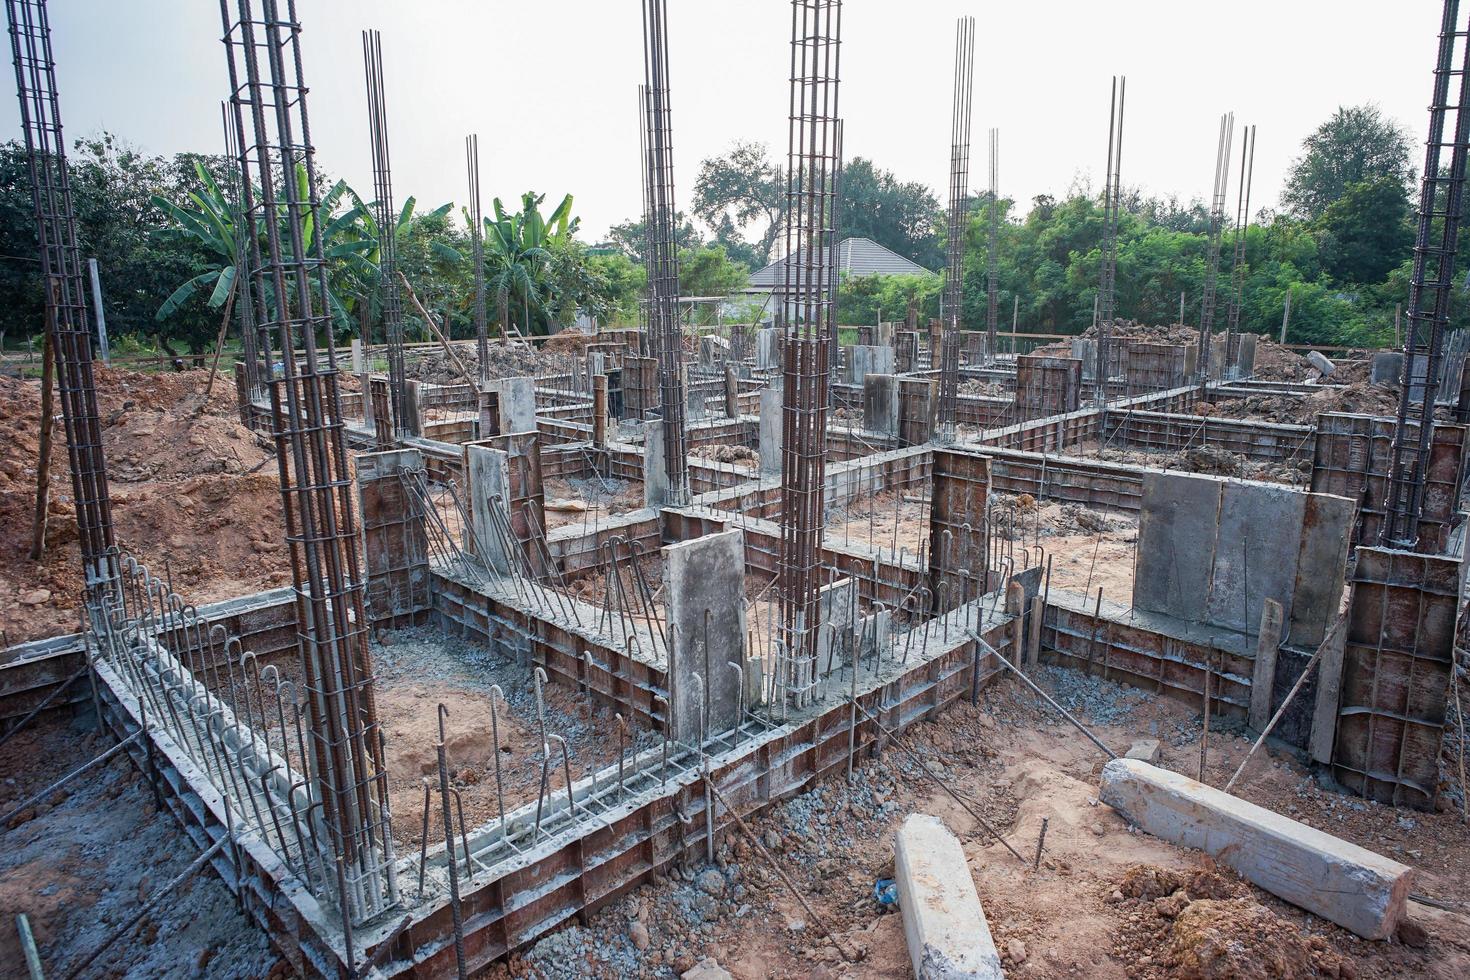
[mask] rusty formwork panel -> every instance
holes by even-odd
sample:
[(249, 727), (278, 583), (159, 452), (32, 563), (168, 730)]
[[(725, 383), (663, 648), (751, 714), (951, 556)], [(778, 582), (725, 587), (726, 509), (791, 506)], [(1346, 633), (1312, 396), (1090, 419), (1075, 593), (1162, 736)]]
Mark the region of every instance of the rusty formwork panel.
[[(1345, 413), (1319, 413), (1310, 490), (1344, 496), (1357, 502), (1359, 513), (1351, 543), (1378, 541), (1387, 507), (1395, 419)], [(1445, 550), (1451, 525), (1459, 502), (1459, 489), (1463, 477), (1466, 431), (1464, 425), (1434, 424), (1427, 461), (1417, 551), (1434, 554)]]
[(658, 358), (634, 356), (630, 355), (624, 359), (621, 377), (623, 393), (624, 418), (641, 419), (660, 406), (658, 380)]
[(356, 456), (358, 494), (362, 515), (363, 550), (368, 616), (374, 622), (393, 626), (409, 624), (418, 613), (430, 608), (428, 542), (423, 520), (400, 469), (419, 470), (423, 465), (423, 456), (415, 450), (397, 450)]
[(938, 388), (937, 382), (931, 379), (899, 378), (899, 440), (902, 445), (918, 445), (928, 442), (934, 434), (937, 414)]
[(1015, 398), (1016, 420), (1025, 421), (1077, 411), (1081, 402), (1082, 376), (1082, 360), (1075, 358), (1030, 354), (1016, 357), (1016, 383)]
[(1212, 713), (1244, 718), (1249, 708), (1253, 653), (1244, 646), (1245, 638), (1212, 631), (1176, 618), (1135, 609), (1130, 604), (1056, 590), (1045, 608), (1042, 633), (1043, 658), (1178, 699), (1196, 707), (1202, 704), (1207, 669), (1210, 676)]
[(930, 526), (928, 565), (934, 608), (941, 613), (960, 605), (966, 598), (983, 594), (990, 566), (990, 539), (987, 515), (991, 483), (989, 458), (976, 454), (935, 448), (932, 463)]
[(1438, 796), (1439, 762), (1451, 673), (1459, 589), (1459, 559), (1372, 547), (1360, 547), (1353, 576), (1341, 677), (1336, 740), (1332, 757), (1333, 772), (1338, 781), (1366, 797), (1382, 802), (1432, 810)]
[(1192, 372), (1194, 347), (1190, 346), (1159, 344), (1136, 340), (1127, 343), (1124, 354), (1123, 372), (1130, 395), (1176, 388), (1184, 385)]
[(1217, 447), (1256, 461), (1310, 465), (1315, 449), (1315, 428), (1308, 426), (1141, 411), (1131, 411), (1124, 413), (1109, 413), (1105, 441), (1115, 447), (1133, 446), (1160, 451), (1175, 451), (1200, 446)]

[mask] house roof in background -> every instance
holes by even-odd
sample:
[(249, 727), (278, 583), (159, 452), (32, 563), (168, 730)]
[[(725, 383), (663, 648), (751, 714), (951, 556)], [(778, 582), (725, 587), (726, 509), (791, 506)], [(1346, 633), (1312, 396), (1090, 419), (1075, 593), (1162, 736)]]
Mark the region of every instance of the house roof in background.
[[(846, 238), (838, 244), (839, 272), (850, 276), (883, 275), (921, 275), (934, 273), (868, 238)], [(770, 264), (751, 275), (747, 289), (762, 292), (781, 288), (784, 284), (785, 269), (789, 256)], [(798, 262), (802, 252), (797, 252)]]

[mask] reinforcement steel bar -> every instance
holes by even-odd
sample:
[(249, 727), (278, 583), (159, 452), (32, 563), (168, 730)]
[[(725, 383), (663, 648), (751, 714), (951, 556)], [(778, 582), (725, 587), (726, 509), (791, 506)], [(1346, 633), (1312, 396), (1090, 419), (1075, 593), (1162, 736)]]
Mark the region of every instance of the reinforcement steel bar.
[(467, 209), (472, 243), (474, 275), (474, 322), (476, 333), (478, 364), (478, 379), (482, 388), (488, 381), (489, 354), (485, 282), (484, 245), (484, 228), (481, 201), (478, 135), (472, 134), (466, 138), (466, 155), (469, 196)]
[(336, 898), (349, 948), (352, 925), (381, 913), (397, 901), (380, 729), (375, 704), (349, 457), (345, 441), (325, 263), (319, 234), (307, 239), (305, 224), (322, 219), (294, 0), (236, 0), (236, 12), (223, 0), (220, 5), (234, 107), (243, 144), (239, 161), (245, 218), (264, 234), (252, 237), (252, 276), (261, 338), (276, 349), (280, 373), (270, 381), (271, 417), (293, 573), (299, 649), (308, 706), (311, 793), (321, 807), (335, 866)]
[(1202, 300), (1199, 339), (1198, 369), (1203, 383), (1209, 377), (1213, 323), (1216, 306), (1221, 237), (1224, 219), (1224, 208), (1227, 195), (1230, 157), (1234, 126), (1234, 113), (1226, 113), (1220, 118), (1216, 163), (1209, 223), (1206, 269), (1202, 289)]
[(936, 436), (940, 442), (952, 442), (956, 438), (960, 334), (963, 317), (963, 260), (968, 228), (968, 173), (974, 58), (975, 18), (962, 16), (956, 23), (956, 48), (952, 97), (951, 159), (947, 224), (947, 258), (942, 331)]
[(114, 537), (108, 482), (97, 403), (85, 281), (60, 113), (46, 0), (6, 0), (10, 32), (45, 296), (46, 326), (50, 333), (68, 452), (80, 545), (89, 596), (116, 577), (111, 557)]
[[(1437, 55), (1405, 332), (1401, 388), (1392, 453), (1391, 482), (1381, 541), (1386, 546), (1411, 548), (1416, 545), (1433, 426), (1432, 422), (1452, 293), (1470, 126), (1470, 44), (1459, 16), (1458, 0), (1445, 0)], [(1463, 387), (1456, 417), (1470, 421), (1470, 402)], [(1452, 111), (1455, 117), (1451, 140), (1445, 141), (1446, 121)], [(1451, 95), (1450, 82), (1458, 74), (1458, 96)], [(1450, 149), (1449, 166), (1442, 167), (1442, 150)], [(1461, 49), (1461, 67), (1455, 68), (1456, 46)]]
[(824, 526), (825, 452), (834, 284), (831, 269), (839, 143), (838, 99), (842, 0), (793, 0), (787, 189), (786, 256), (778, 315), (784, 335), (782, 424), (781, 541), (778, 576), (782, 670), (776, 681), (780, 699), (798, 705), (808, 703), (814, 681), (819, 630), (820, 549)]
[(1246, 265), (1246, 246), (1256, 133), (1256, 126), (1250, 125), (1243, 129), (1241, 170), (1236, 219), (1233, 237), (1233, 253), (1231, 269), (1231, 290), (1228, 303), (1225, 354), (1227, 362), (1222, 369), (1239, 365), (1239, 329)]
[(689, 502), (684, 355), (679, 306), (679, 267), (677, 247), (677, 220), (674, 195), (666, 5), (664, 0), (643, 0), (643, 20), (647, 148), (645, 160), (648, 207), (650, 338), (657, 339), (664, 464), (668, 485), (668, 502), (676, 506)]
[(386, 342), (391, 409), (395, 435), (404, 435), (407, 431), (407, 391), (401, 287), (396, 272), (396, 234), (398, 215), (394, 207), (380, 32), (371, 29), (362, 33), (375, 195), (374, 209), (378, 232), (379, 298)]
[(1111, 332), (1116, 316), (1116, 298), (1117, 232), (1121, 198), (1121, 158), (1126, 90), (1126, 77), (1115, 76), (1112, 83), (1108, 151), (1103, 200), (1104, 216), (1099, 278), (1099, 287), (1095, 314), (1097, 331), (1095, 379), (1099, 403), (1106, 415), (1106, 397), (1110, 358), (1108, 350)]
[(994, 358), (997, 347), (998, 319), (998, 258), (1001, 212), (998, 195), (998, 129), (992, 128), (989, 132), (989, 213), (987, 252), (987, 328), (986, 357), (989, 361)]

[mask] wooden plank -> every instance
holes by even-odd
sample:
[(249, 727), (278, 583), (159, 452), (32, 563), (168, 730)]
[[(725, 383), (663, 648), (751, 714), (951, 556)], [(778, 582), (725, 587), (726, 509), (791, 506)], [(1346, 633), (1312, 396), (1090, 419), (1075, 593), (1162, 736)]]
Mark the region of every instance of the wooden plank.
[(1281, 641), (1284, 620), (1282, 605), (1274, 599), (1264, 599), (1252, 680), (1249, 723), (1256, 732), (1262, 731), (1269, 721), (1273, 706), (1274, 682), (1277, 654)]

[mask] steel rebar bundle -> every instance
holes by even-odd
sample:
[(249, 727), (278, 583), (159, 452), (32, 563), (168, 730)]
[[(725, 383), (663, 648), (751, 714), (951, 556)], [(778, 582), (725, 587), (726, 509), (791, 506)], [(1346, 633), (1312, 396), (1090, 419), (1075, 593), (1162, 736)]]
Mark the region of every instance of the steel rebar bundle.
[(46, 0), (6, 0), (43, 282), (45, 286), (46, 327), (50, 333), (68, 454), (81, 551), (89, 599), (116, 576), (115, 562), (110, 558), (114, 537), (107, 472), (97, 404), (86, 290), (61, 119)]
[(387, 352), (390, 399), (395, 434), (402, 436), (407, 430), (407, 385), (404, 346), (402, 295), (396, 268), (396, 234), (398, 219), (394, 206), (380, 31), (370, 30), (362, 33), (375, 197), (374, 207), (378, 233), (379, 295)]
[(987, 325), (986, 358), (992, 361), (996, 355), (998, 326), (998, 259), (1000, 216), (998, 192), (998, 129), (992, 128), (989, 132), (989, 185), (990, 213), (988, 225), (987, 260)]
[(239, 162), (245, 219), (264, 234), (252, 237), (251, 277), (260, 336), (280, 361), (270, 382), (271, 415), (292, 568), (303, 687), (307, 694), (311, 792), (321, 807), (335, 866), (337, 901), (351, 951), (351, 925), (377, 915), (397, 901), (389, 814), (383, 784), (382, 734), (376, 712), (350, 468), (345, 439), (325, 263), (320, 235), (305, 236), (305, 224), (322, 219), (294, 0), (260, 0), (237, 0), (237, 16), (220, 0), (234, 112), (243, 139)]
[(777, 681), (781, 698), (797, 705), (808, 702), (815, 679), (820, 610), (820, 549), (824, 526), (825, 465), (834, 280), (831, 271), (839, 145), (838, 107), (842, 0), (793, 0), (792, 42), (784, 270), (779, 313), (784, 335), (781, 547), (778, 568), (778, 588), (782, 666)]
[(467, 208), (472, 244), (474, 276), (474, 320), (479, 365), (478, 380), (482, 387), (488, 382), (489, 360), (483, 235), (484, 231), (481, 198), (478, 141), (478, 134), (472, 134), (466, 138), (466, 157), (469, 197)]
[[(1445, 0), (1434, 78), (1404, 342), (1400, 398), (1393, 441), (1389, 491), (1381, 537), (1382, 544), (1409, 549), (1417, 543), (1433, 424), (1433, 408), (1437, 394), (1451, 299), (1470, 132), (1470, 37), (1459, 18), (1458, 0)], [(1470, 420), (1470, 401), (1463, 386), (1456, 412), (1461, 421)], [(1455, 118), (1451, 140), (1445, 141), (1446, 121), (1452, 111)], [(1450, 151), (1449, 168), (1442, 169), (1441, 155), (1446, 146)], [(1450, 82), (1458, 74), (1458, 98), (1451, 96)], [(1455, 48), (1461, 47), (1461, 66), (1455, 69)]]
[(1107, 172), (1103, 186), (1103, 258), (1098, 275), (1098, 352), (1097, 375), (1101, 403), (1107, 407), (1108, 340), (1113, 332), (1113, 320), (1117, 318), (1117, 218), (1123, 205), (1123, 108), (1127, 95), (1127, 77), (1120, 75), (1113, 75), (1113, 95), (1108, 106), (1107, 135)]
[(1224, 220), (1224, 209), (1227, 196), (1231, 147), (1233, 138), (1234, 120), (1233, 113), (1225, 113), (1220, 120), (1216, 163), (1209, 223), (1207, 257), (1202, 293), (1198, 362), (1201, 384), (1205, 383), (1209, 378), (1214, 316), (1216, 305), (1221, 239)]
[(1239, 366), (1239, 328), (1246, 268), (1246, 246), (1256, 133), (1256, 125), (1249, 125), (1243, 130), (1241, 171), (1236, 219), (1233, 238), (1233, 253), (1231, 269), (1231, 289), (1227, 313), (1227, 326), (1225, 352), (1228, 366)]
[(1109, 350), (1112, 326), (1116, 318), (1117, 233), (1121, 203), (1121, 167), (1126, 89), (1126, 76), (1114, 76), (1112, 83), (1107, 165), (1105, 173), (1103, 231), (1096, 316), (1097, 324), (1095, 382), (1099, 401), (1105, 418), (1107, 401), (1107, 384), (1110, 368)]
[(644, 0), (643, 13), (647, 148), (645, 160), (648, 204), (649, 331), (657, 341), (664, 463), (670, 504), (681, 505), (689, 501), (684, 358), (679, 308), (679, 270), (673, 176), (666, 6), (664, 0)]
[(952, 97), (951, 159), (947, 224), (947, 259), (944, 289), (936, 436), (940, 442), (953, 442), (957, 434), (960, 332), (963, 316), (963, 262), (968, 222), (968, 174), (974, 58), (975, 21), (974, 17), (961, 17), (956, 23), (956, 48)]

